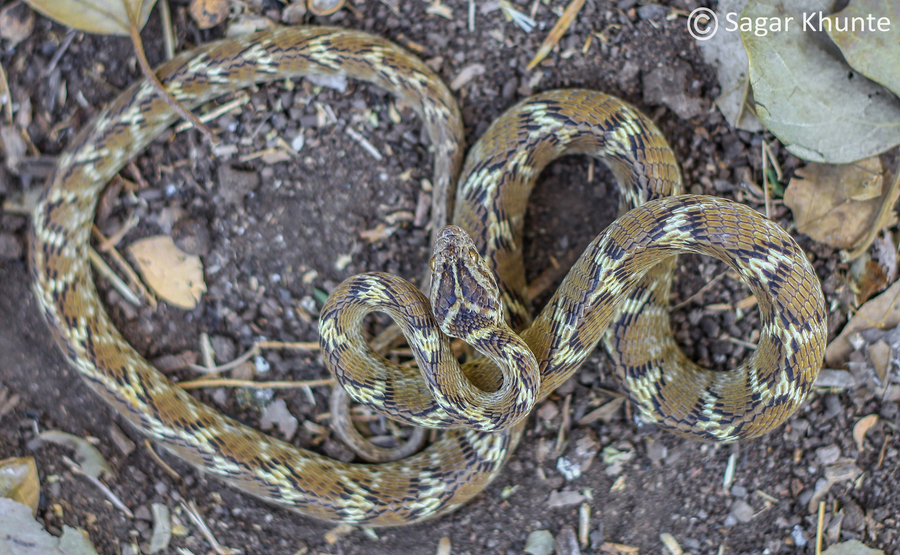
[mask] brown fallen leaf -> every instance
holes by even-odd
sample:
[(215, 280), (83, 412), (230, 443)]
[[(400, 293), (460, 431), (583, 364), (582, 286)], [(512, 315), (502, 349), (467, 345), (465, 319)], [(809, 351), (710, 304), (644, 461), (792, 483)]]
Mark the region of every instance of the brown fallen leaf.
[(870, 548), (858, 540), (855, 539), (831, 545), (828, 549), (823, 552), (822, 555), (884, 555), (884, 550)]
[(25, 0), (32, 8), (49, 18), (56, 20), (62, 24), (85, 32), (97, 34), (109, 34), (123, 36), (131, 36), (130, 25), (132, 20), (139, 30), (145, 25), (156, 0), (100, 0), (96, 1), (78, 0)]
[(0, 497), (6, 497), (31, 508), (32, 514), (36, 514), (39, 499), (40, 487), (39, 478), (34, 458), (30, 457), (22, 457), (20, 458), (10, 458), (0, 461)]
[(887, 330), (900, 324), (900, 280), (881, 294), (862, 305), (846, 325), (840, 334), (826, 347), (825, 362), (827, 366), (834, 367), (844, 362), (852, 351), (852, 347), (848, 339), (854, 334), (868, 329), (875, 328)]
[(223, 22), (230, 12), (230, 4), (228, 0), (191, 0), (189, 7), (191, 17), (197, 22), (199, 29), (209, 29)]
[(898, 222), (895, 210), (880, 210), (885, 203), (892, 205), (897, 201), (897, 193), (891, 186), (885, 191), (882, 163), (877, 156), (851, 164), (837, 165), (811, 163), (795, 172), (799, 177), (792, 178), (785, 194), (784, 202), (792, 211), (799, 231), (822, 243), (845, 250), (858, 249), (872, 228), (880, 229)]
[(888, 285), (888, 276), (884, 268), (876, 260), (867, 260), (865, 264), (865, 270), (858, 284), (859, 292), (857, 295), (857, 303), (863, 303), (870, 299), (873, 295)]
[(163, 235), (158, 235), (140, 240), (132, 244), (128, 249), (135, 259), (139, 270), (148, 286), (156, 292), (158, 296), (173, 305), (186, 310), (194, 309), (207, 288), (203, 276), (202, 262), (198, 256), (185, 253), (175, 245), (171, 237)]
[(853, 437), (857, 447), (857, 450), (861, 453), (864, 449), (864, 442), (866, 433), (876, 424), (879, 418), (877, 414), (871, 414), (860, 419), (853, 428)]

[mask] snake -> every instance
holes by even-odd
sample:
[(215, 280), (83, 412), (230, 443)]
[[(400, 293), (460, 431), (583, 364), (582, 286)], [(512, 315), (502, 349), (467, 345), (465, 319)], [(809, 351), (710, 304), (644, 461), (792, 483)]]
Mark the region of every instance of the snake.
[[(33, 213), (29, 258), (36, 301), (65, 357), (91, 389), (131, 425), (176, 457), (245, 493), (315, 519), (373, 526), (400, 526), (447, 514), (479, 494), (497, 475), (518, 444), (530, 409), (570, 377), (601, 341), (606, 346), (626, 395), (645, 416), (675, 433), (717, 442), (753, 438), (778, 426), (799, 406), (815, 379), (822, 360), (826, 336), (824, 301), (816, 274), (800, 247), (783, 229), (751, 208), (724, 199), (684, 195), (675, 155), (654, 123), (625, 101), (592, 90), (553, 90), (525, 99), (496, 119), (463, 160), (463, 126), (457, 103), (440, 78), (419, 59), (388, 40), (355, 30), (324, 27), (296, 27), (225, 39), (180, 54), (156, 70), (160, 81), (177, 100), (192, 110), (214, 98), (260, 83), (318, 74), (347, 76), (376, 84), (408, 103), (423, 121), (433, 158), (431, 287), (427, 295), (401, 277), (377, 273), (355, 275), (334, 289), (320, 312), (319, 331), (323, 361), (354, 398), (401, 422), (444, 429), (433, 443), (406, 458), (376, 464), (344, 463), (262, 434), (203, 405), (151, 366), (118, 332), (101, 304), (88, 262), (89, 241), (98, 198), (107, 182), (178, 117), (146, 80), (135, 83), (105, 107), (74, 139), (61, 156)], [(542, 311), (532, 318), (522, 265), (524, 213), (532, 186), (546, 163), (564, 154), (588, 154), (609, 165), (619, 185), (621, 216), (586, 249)], [(741, 275), (760, 302), (761, 334), (756, 352), (737, 369), (718, 373), (698, 367), (680, 353), (669, 325), (667, 305), (676, 253), (695, 252), (720, 258)], [(389, 313), (403, 330), (421, 368), (397, 367), (367, 345), (359, 323), (372, 310)], [(470, 340), (479, 354), (462, 364), (453, 355), (448, 333)]]

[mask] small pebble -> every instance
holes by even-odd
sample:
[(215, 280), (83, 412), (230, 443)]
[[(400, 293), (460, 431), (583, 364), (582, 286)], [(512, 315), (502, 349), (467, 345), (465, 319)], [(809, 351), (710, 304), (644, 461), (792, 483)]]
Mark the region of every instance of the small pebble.
[(835, 463), (841, 457), (841, 449), (836, 445), (831, 445), (816, 449), (815, 453), (816, 455), (816, 460), (820, 465), (825, 466)]
[(738, 499), (731, 505), (731, 514), (740, 522), (745, 523), (749, 522), (753, 519), (755, 511), (747, 502), (742, 499)]
[(529, 534), (526, 541), (524, 552), (530, 555), (551, 555), (554, 551), (554, 539), (551, 533), (546, 530), (538, 530)]

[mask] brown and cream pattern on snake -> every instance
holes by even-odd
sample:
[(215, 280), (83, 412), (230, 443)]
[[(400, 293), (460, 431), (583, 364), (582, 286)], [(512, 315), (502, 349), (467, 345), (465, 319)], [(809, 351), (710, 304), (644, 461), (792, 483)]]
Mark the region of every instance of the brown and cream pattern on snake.
[[(517, 443), (529, 408), (570, 376), (603, 338), (629, 397), (649, 416), (676, 432), (725, 442), (759, 435), (782, 423), (802, 400), (816, 378), (825, 346), (825, 310), (819, 284), (802, 251), (784, 231), (747, 207), (716, 198), (680, 196), (680, 176), (672, 152), (653, 123), (619, 99), (589, 91), (551, 91), (520, 103), (495, 122), (470, 152), (453, 205), (453, 188), (462, 158), (462, 132), (459, 112), (447, 88), (422, 62), (386, 40), (352, 30), (295, 27), (212, 43), (185, 53), (161, 67), (157, 74), (174, 96), (190, 107), (251, 84), (316, 73), (343, 74), (375, 83), (406, 99), (423, 119), (435, 150), (433, 222), (438, 231), (451, 215), (456, 226), (434, 234), (441, 247), (434, 258), (433, 299), (439, 317), (430, 312), (428, 298), (402, 278), (368, 273), (348, 280), (333, 292), (320, 318), (320, 339), (328, 366), (356, 398), (399, 420), (450, 429), (424, 451), (402, 460), (378, 464), (344, 464), (269, 437), (221, 415), (186, 394), (148, 364), (119, 334), (101, 306), (85, 256), (97, 200), (106, 182), (176, 118), (148, 84), (137, 83), (109, 105), (69, 146), (34, 213), (31, 252), (34, 286), (39, 303), (66, 356), (92, 388), (121, 415), (171, 453), (247, 493), (315, 518), (380, 526), (411, 524), (455, 509), (481, 491), (499, 471)], [(620, 182), (622, 209), (631, 209), (590, 245), (546, 307), (532, 323), (520, 260), (524, 209), (533, 182), (547, 162), (566, 153), (586, 153), (607, 162)], [(741, 368), (727, 373), (710, 373), (687, 362), (674, 343), (665, 312), (674, 254), (685, 250), (720, 257), (743, 276), (758, 298), (763, 323), (757, 351)], [(399, 316), (423, 374), (392, 366), (362, 343), (358, 322), (363, 312), (375, 309)], [(459, 367), (440, 328), (468, 337), (487, 356)], [(471, 324), (473, 320), (502, 329), (499, 337)], [(520, 363), (531, 370), (513, 372)]]

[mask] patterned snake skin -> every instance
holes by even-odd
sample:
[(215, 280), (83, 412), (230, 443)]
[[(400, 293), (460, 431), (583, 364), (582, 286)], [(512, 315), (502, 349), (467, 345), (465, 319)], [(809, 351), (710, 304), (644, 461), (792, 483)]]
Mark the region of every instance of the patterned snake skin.
[[(175, 455), (247, 493), (318, 519), (382, 526), (409, 524), (452, 511), (481, 491), (499, 471), (520, 438), (524, 420), (533, 404), (569, 378), (604, 336), (629, 398), (648, 416), (676, 432), (724, 442), (757, 436), (782, 423), (801, 401), (817, 376), (825, 345), (825, 310), (819, 284), (802, 251), (784, 231), (747, 207), (708, 197), (670, 197), (681, 193), (680, 177), (672, 152), (655, 126), (636, 110), (617, 99), (591, 91), (554, 91), (525, 100), (498, 119), (470, 151), (453, 207), (452, 189), (462, 160), (462, 125), (454, 99), (426, 65), (388, 41), (361, 32), (329, 28), (292, 28), (212, 43), (182, 54), (159, 69), (158, 76), (175, 97), (190, 107), (251, 84), (311, 74), (344, 74), (380, 85), (407, 101), (423, 119), (434, 149), (434, 205), (436, 254), (433, 298), (439, 314), (435, 317), (424, 294), (399, 277), (369, 273), (349, 279), (333, 292), (320, 317), (320, 340), (327, 364), (353, 397), (400, 421), (450, 429), (424, 450), (403, 460), (378, 464), (345, 464), (271, 438), (221, 415), (190, 397), (152, 367), (119, 335), (100, 304), (86, 258), (97, 199), (108, 180), (176, 118), (147, 83), (136, 83), (108, 106), (69, 146), (34, 213), (31, 255), (34, 288), (39, 304), (65, 355), (95, 392), (133, 425)], [(546, 307), (532, 323), (520, 256), (524, 209), (534, 180), (547, 162), (566, 153), (585, 153), (603, 159), (619, 180), (623, 210), (633, 208), (590, 245)], [(700, 369), (685, 359), (671, 338), (666, 309), (674, 254), (686, 250), (721, 258), (742, 275), (759, 300), (763, 332), (754, 356), (737, 370), (721, 374)], [(359, 330), (361, 315), (375, 309), (398, 317), (422, 369), (420, 373), (390, 364), (367, 348)], [(460, 367), (439, 327), (453, 327), (465, 313), (457, 330), (487, 356)], [(473, 241), (454, 255), (444, 248), (469, 240)], [(458, 228), (440, 231), (450, 215)], [(486, 293), (459, 299), (472, 290)], [(512, 372), (522, 362), (526, 372)]]

